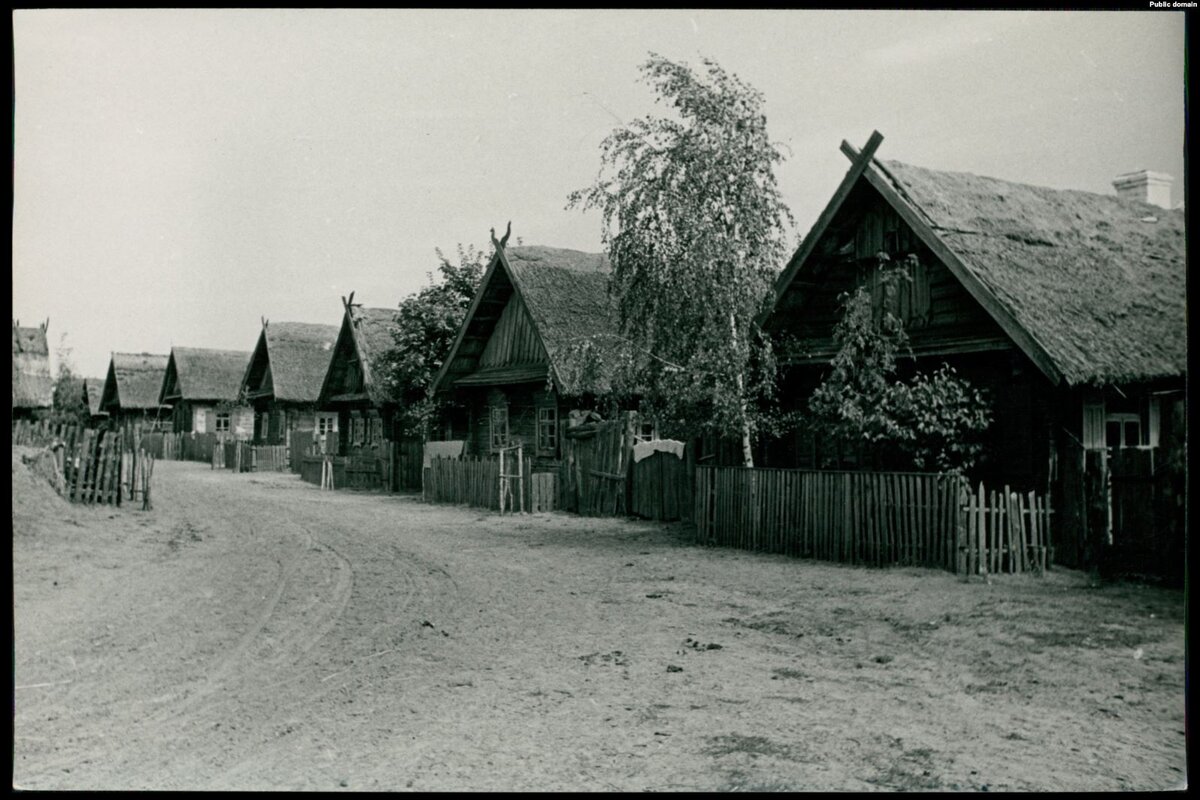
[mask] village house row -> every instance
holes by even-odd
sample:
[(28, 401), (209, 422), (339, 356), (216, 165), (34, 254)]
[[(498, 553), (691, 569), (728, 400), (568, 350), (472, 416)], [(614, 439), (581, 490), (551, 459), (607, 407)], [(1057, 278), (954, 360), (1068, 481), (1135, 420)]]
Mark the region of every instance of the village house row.
[[(876, 159), (878, 133), (860, 150), (842, 143), (851, 167), (803, 243), (777, 276), (772, 309), (761, 322), (777, 344), (780, 399), (785, 408), (802, 409), (835, 353), (833, 333), (840, 311), (838, 296), (873, 275), (880, 252), (910, 265), (910, 280), (890, 302), (907, 327), (913, 352), (904, 369), (931, 369), (946, 362), (993, 398), (993, 419), (977, 479), (1061, 496), (1063, 481), (1078, 481), (1084, 451), (1179, 449), (1185, 440), (1184, 397), (1186, 375), (1185, 230), (1183, 209), (1170, 207), (1170, 177), (1147, 171), (1118, 176), (1115, 195), (1052, 189)], [(389, 346), (394, 309), (366, 307), (344, 298), (340, 325), (264, 320), (251, 351), (174, 347), (168, 354), (114, 353), (105, 378), (85, 380), (85, 401), (95, 421), (155, 420), (176, 432), (219, 433), (260, 443), (307, 447), (336, 438), (339, 457), (366, 456), (393, 439), (394, 401), (381, 389), (376, 361)], [(458, 453), (487, 454), (520, 441), (535, 471), (555, 469), (565, 430), (607, 387), (603, 370), (583, 382), (572, 341), (616, 333), (616, 315), (607, 291), (610, 269), (606, 256), (544, 246), (513, 246), (495, 251), (431, 392), (454, 402), (429, 438), (464, 443)], [(51, 388), (45, 328), (24, 328), (13, 322), (13, 416), (30, 415), (48, 406)], [(822, 443), (798, 435), (755, 443), (756, 466), (812, 468), (820, 464)], [(723, 450), (717, 446), (699, 457), (720, 460)]]

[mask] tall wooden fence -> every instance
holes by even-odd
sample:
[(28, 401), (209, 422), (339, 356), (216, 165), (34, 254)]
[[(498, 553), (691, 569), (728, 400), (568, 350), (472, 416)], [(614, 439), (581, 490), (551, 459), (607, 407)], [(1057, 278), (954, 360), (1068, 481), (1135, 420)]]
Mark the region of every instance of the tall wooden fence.
[(985, 492), (974, 500), (965, 482), (953, 476), (910, 473), (835, 472), (727, 467), (697, 467), (696, 472), (695, 512), (697, 539), (701, 544), (736, 547), (834, 561), (875, 565), (905, 564), (938, 567), (964, 575), (1046, 568), (1050, 562), (1050, 510), (1047, 498)]

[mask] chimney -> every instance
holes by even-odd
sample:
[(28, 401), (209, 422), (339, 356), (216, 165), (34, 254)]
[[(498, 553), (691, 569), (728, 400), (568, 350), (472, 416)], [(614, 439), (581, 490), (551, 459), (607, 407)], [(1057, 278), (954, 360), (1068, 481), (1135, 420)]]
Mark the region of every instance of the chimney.
[(1167, 209), (1171, 208), (1171, 187), (1174, 179), (1168, 174), (1144, 170), (1120, 175), (1113, 180), (1112, 184), (1121, 198), (1152, 204)]

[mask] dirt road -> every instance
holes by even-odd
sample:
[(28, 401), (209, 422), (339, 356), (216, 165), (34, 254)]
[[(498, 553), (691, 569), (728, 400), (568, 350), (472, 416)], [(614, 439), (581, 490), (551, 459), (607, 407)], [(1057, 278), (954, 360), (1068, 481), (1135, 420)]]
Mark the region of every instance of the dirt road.
[(425, 505), (414, 497), (320, 491), (287, 474), (240, 475), (179, 461), (156, 465), (154, 511), (67, 506), (23, 470), (14, 447), (14, 785), (27, 789), (524, 790), (883, 789), (1098, 790), (1166, 788), (1185, 780), (1183, 594), (1129, 584), (1091, 589), (1081, 573), (1004, 577), (985, 587), (926, 569), (870, 570), (690, 546), (683, 527), (552, 514), (520, 517)]

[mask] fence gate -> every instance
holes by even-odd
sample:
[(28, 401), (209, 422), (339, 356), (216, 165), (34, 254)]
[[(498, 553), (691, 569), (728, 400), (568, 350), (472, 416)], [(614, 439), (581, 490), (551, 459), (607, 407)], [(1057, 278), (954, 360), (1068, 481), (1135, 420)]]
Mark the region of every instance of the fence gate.
[(632, 464), (631, 485), (631, 513), (644, 518), (663, 521), (672, 521), (690, 517), (693, 490), (691, 473), (686, 459), (672, 452), (658, 451), (636, 461)]
[(563, 462), (560, 468), (560, 507), (585, 515), (621, 516), (628, 512), (628, 476), (633, 440), (632, 416), (626, 412), (618, 419), (568, 428), (563, 439)]

